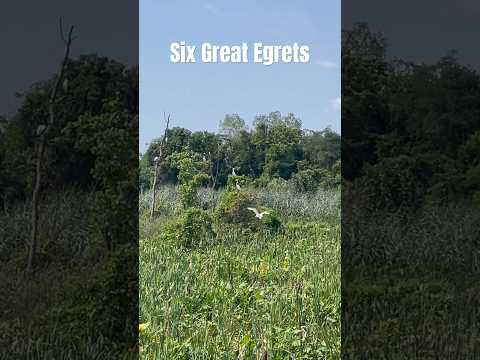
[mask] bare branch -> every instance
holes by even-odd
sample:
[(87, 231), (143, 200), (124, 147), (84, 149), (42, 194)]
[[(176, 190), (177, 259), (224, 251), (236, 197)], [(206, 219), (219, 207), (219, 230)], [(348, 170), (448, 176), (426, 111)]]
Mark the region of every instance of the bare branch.
[(59, 20), (59, 27), (60, 37), (63, 43), (65, 44), (66, 42), (63, 29), (63, 24), (62, 17), (60, 17)]
[[(164, 146), (168, 140), (167, 138), (167, 134), (169, 129), (170, 119), (170, 114), (169, 114), (167, 119), (166, 120), (166, 127), (164, 131), (164, 134), (161, 140), (159, 148), (159, 154), (155, 161), (154, 162), (154, 175), (152, 187), (152, 198), (150, 218), (153, 219), (155, 206), (157, 181), (159, 168), (159, 164), (163, 157), (163, 150)], [(164, 113), (164, 122), (166, 115), (164, 111)]]
[(60, 66), (60, 70), (50, 94), (48, 102), (48, 107), (49, 119), (45, 129), (41, 131), (38, 144), (36, 151), (35, 172), (34, 184), (32, 196), (31, 229), (31, 236), (27, 267), (27, 272), (31, 271), (34, 265), (35, 258), (38, 239), (38, 221), (39, 217), (38, 210), (42, 176), (43, 157), (47, 146), (47, 138), (51, 129), (55, 122), (55, 111), (54, 107), (57, 97), (57, 93), (64, 76), (66, 66), (68, 62), (72, 40), (72, 36), (74, 27), (71, 26), (66, 40), (64, 35), (63, 28), (62, 18), (60, 18), (59, 23), (60, 31), (60, 35), (65, 46), (64, 56)]
[[(169, 129), (170, 118), (170, 114), (169, 114), (167, 119), (166, 120), (166, 126), (163, 137), (162, 137), (160, 145), (160, 156), (161, 156), (163, 151), (163, 147), (167, 140), (167, 133)], [(164, 122), (166, 117), (164, 111)]]
[[(57, 77), (54, 85), (51, 92), (49, 102), (49, 126), (51, 126), (54, 121), (53, 108), (57, 95), (58, 90), (62, 82), (69, 57), (71, 44), (73, 40), (72, 36), (73, 34), (74, 26), (71, 26), (68, 33), (66, 41), (62, 29), (61, 36), (64, 41), (65, 45), (65, 50), (63, 59), (61, 64), (59, 73)], [(61, 30), (63, 27), (61, 17), (60, 20), (60, 24)]]

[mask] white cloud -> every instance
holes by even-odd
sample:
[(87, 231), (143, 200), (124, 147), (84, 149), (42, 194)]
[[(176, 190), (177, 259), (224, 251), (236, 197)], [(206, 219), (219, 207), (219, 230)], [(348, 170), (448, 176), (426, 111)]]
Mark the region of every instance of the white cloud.
[(216, 6), (213, 4), (209, 2), (205, 2), (207, 3), (203, 3), (203, 8), (209, 12), (213, 15), (218, 17), (223, 15), (222, 11)]
[(319, 60), (314, 63), (325, 69), (331, 70), (332, 69), (336, 69), (339, 67), (337, 63), (331, 61), (325, 60)]
[(341, 97), (339, 96), (334, 99), (331, 100), (331, 104), (334, 110), (339, 111), (341, 110)]

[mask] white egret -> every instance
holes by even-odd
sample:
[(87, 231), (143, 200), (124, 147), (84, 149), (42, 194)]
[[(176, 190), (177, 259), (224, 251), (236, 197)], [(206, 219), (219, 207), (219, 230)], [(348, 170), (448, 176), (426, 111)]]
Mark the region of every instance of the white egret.
[(254, 212), (255, 213), (255, 217), (259, 219), (262, 219), (264, 215), (270, 214), (270, 212), (266, 211), (260, 212), (255, 208), (248, 207), (247, 209)]
[(237, 179), (236, 184), (236, 186), (237, 190), (241, 190), (241, 187)]
[(42, 124), (38, 126), (36, 130), (36, 135), (38, 136), (42, 135), (45, 131), (47, 126)]

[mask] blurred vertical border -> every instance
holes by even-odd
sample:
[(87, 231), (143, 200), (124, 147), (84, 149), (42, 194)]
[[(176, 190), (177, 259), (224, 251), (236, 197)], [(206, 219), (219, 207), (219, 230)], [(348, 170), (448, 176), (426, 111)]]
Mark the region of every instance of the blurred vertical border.
[(0, 100), (0, 359), (132, 359), (138, 357), (138, 75), (138, 1), (58, 1), (32, 2), (24, 0), (5, 4), (0, 15), (0, 39), (2, 49)]
[(384, 3), (373, 1), (358, 2), (345, 0), (342, 4), (342, 336), (342, 359), (480, 359), (479, 323), (480, 219), (480, 95), (479, 50), (476, 44), (480, 6), (472, 1), (435, 1)]

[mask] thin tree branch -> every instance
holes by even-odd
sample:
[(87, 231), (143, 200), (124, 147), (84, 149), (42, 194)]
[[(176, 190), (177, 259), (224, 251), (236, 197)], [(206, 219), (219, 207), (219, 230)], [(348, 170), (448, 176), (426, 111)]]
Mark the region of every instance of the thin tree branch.
[[(151, 207), (150, 218), (153, 219), (155, 206), (157, 181), (158, 175), (159, 165), (162, 160), (163, 156), (163, 148), (166, 143), (168, 142), (167, 135), (169, 129), (170, 119), (170, 114), (169, 114), (167, 119), (166, 120), (166, 126), (163, 137), (162, 137), (159, 148), (159, 153), (158, 157), (154, 160), (154, 177), (152, 187), (152, 200)], [(166, 115), (164, 111), (164, 113), (164, 122)]]
[(36, 152), (35, 174), (34, 185), (32, 196), (31, 227), (30, 247), (29, 250), (27, 268), (27, 273), (31, 271), (33, 268), (36, 256), (38, 237), (38, 225), (39, 215), (38, 211), (42, 176), (42, 169), (44, 153), (47, 146), (47, 138), (55, 122), (55, 115), (54, 106), (56, 101), (58, 90), (64, 76), (66, 66), (68, 62), (74, 27), (71, 25), (66, 41), (63, 31), (62, 19), (60, 17), (60, 25), (61, 37), (65, 45), (65, 50), (59, 73), (56, 79), (48, 101), (48, 112), (49, 114), (48, 123), (45, 130), (40, 135), (38, 146)]

